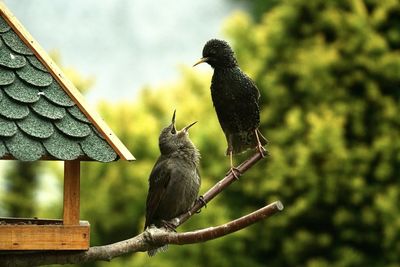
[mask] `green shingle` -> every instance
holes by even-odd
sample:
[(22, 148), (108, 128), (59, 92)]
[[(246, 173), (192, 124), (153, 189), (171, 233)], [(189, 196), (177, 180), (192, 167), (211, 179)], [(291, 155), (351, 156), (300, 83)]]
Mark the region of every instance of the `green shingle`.
[(88, 119), (86, 117), (79, 109), (76, 105), (73, 106), (67, 109), (68, 111), (72, 116), (80, 121), (87, 123), (90, 123)]
[(17, 124), (22, 131), (27, 134), (33, 137), (40, 138), (49, 138), (54, 132), (54, 128), (52, 123), (40, 117), (33, 112), (30, 112), (28, 116), (24, 119), (20, 121), (17, 122)]
[(21, 39), (17, 36), (18, 35), (11, 30), (7, 32), (2, 34), (2, 37), (4, 41), (11, 50), (20, 54), (27, 55), (33, 55), (33, 52), (20, 40)]
[(27, 136), (18, 130), (14, 136), (10, 138), (4, 139), (4, 142), (9, 152), (17, 159), (23, 161), (34, 161), (40, 159), (45, 153), (43, 145), (38, 141)]
[(67, 138), (64, 134), (60, 133), (56, 130), (52, 136), (44, 141), (43, 144), (46, 149), (52, 156), (62, 160), (73, 160), (78, 158), (78, 157), (83, 155), (83, 152), (79, 144), (73, 140)]
[(104, 136), (102, 136), (102, 134), (98, 131), (94, 125), (91, 125), (91, 128), (94, 133), (99, 137), (104, 140), (105, 140)]
[(35, 68), (30, 64), (26, 64), (25, 66), (20, 69), (16, 70), (17, 75), (23, 80), (30, 84), (34, 85), (35, 86), (45, 87), (50, 85), (51, 84), (52, 84), (53, 79), (49, 73), (41, 71), (36, 68)]
[(10, 31), (10, 27), (5, 20), (1, 17), (0, 18), (0, 33), (3, 33), (8, 31), (9, 29)]
[(13, 71), (9, 70), (6, 69), (0, 66), (0, 85), (8, 85), (13, 83), (15, 79), (15, 75), (16, 76)]
[(34, 161), (43, 157), (62, 160), (95, 160), (105, 162), (113, 161), (118, 158), (116, 153), (103, 137), (56, 80), (51, 75), (30, 49), (8, 25), (0, 16), (0, 158), (6, 155), (10, 155), (16, 159), (26, 161)]
[(0, 157), (3, 157), (8, 151), (3, 142), (0, 140)]
[(11, 99), (5, 94), (3, 94), (3, 97), (0, 102), (0, 114), (7, 118), (12, 119), (21, 119), (26, 117), (29, 113), (29, 109), (26, 105), (22, 105)]
[[(81, 144), (82, 148), (86, 155), (93, 159), (97, 161), (106, 162), (108, 162), (113, 161), (117, 159), (117, 155), (108, 143), (105, 142), (95, 134), (92, 131), (89, 136), (82, 141), (81, 140)], [(105, 154), (104, 151), (108, 151)]]
[(17, 127), (15, 123), (14, 122), (4, 118), (0, 117), (0, 136), (6, 137), (10, 137), (14, 135), (17, 131)]
[(38, 59), (34, 56), (27, 56), (28, 61), (35, 67), (40, 70), (46, 72), (47, 72), (47, 70)]
[(13, 99), (24, 103), (34, 103), (39, 100), (40, 96), (39, 94), (39, 90), (28, 85), (24, 82), (17, 78), (13, 83), (9, 85), (4, 87), (4, 89), (5, 93)]
[(32, 105), (31, 108), (37, 113), (42, 116), (53, 120), (60, 119), (64, 117), (66, 113), (65, 108), (61, 107), (55, 105), (50, 103), (45, 97), (41, 96), (39, 100)]
[(85, 137), (89, 135), (91, 131), (89, 126), (86, 124), (75, 119), (68, 113), (67, 112), (63, 119), (55, 122), (55, 126), (63, 133), (71, 137), (77, 137), (77, 138), (81, 137)]
[(56, 104), (61, 106), (68, 107), (75, 105), (75, 104), (71, 99), (63, 90), (60, 85), (59, 85), (54, 82), (51, 85), (43, 89), (44, 96), (52, 102)]
[(10, 49), (6, 47), (0, 39), (1, 44), (0, 49), (0, 65), (10, 68), (14, 69), (23, 67), (27, 63), (25, 57), (14, 53)]

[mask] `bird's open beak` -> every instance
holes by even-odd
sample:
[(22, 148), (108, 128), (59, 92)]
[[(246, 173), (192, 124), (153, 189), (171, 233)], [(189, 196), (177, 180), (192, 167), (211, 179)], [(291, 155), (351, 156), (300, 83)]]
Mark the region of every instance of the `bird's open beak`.
[(171, 122), (171, 123), (173, 127), (171, 131), (171, 132), (175, 134), (176, 133), (175, 120), (176, 114), (176, 110), (174, 110), (173, 116)]
[(176, 125), (175, 124), (176, 110), (174, 110), (172, 120), (171, 119), (172, 124)]
[(209, 58), (208, 57), (205, 57), (201, 58), (198, 62), (193, 65), (194, 68), (196, 65), (209, 61), (208, 60)]
[(192, 123), (185, 127), (181, 130), (182, 132), (187, 133), (190, 127), (191, 127), (198, 122), (196, 121)]

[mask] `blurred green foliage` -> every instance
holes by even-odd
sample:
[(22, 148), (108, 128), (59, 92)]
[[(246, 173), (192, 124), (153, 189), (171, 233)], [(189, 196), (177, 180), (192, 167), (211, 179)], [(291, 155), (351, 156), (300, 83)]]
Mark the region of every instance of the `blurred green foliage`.
[(3, 193), (1, 198), (2, 206), (2, 212), (1, 216), (16, 217), (33, 217), (35, 214), (37, 204), (34, 200), (39, 181), (40, 164), (32, 162), (26, 162), (17, 161), (7, 164), (2, 164), (4, 169), (4, 188), (2, 188)]
[[(226, 22), (224, 28), (227, 38), (233, 46), (242, 69), (254, 79), (261, 92), (261, 130), (270, 141), (268, 148), (271, 156), (257, 165), (178, 230), (182, 231), (222, 224), (278, 199), (284, 203), (285, 211), (271, 218), (227, 237), (205, 243), (185, 246), (170, 246), (169, 251), (150, 258), (143, 252), (116, 259), (109, 263), (90, 263), (82, 266), (110, 267), (131, 266), (301, 266), (314, 267), (337, 266), (400, 266), (400, 134), (400, 2), (396, 0), (379, 1), (375, 0), (293, 0), (289, 1), (276, 1), (261, 14), (234, 13)], [(169, 123), (173, 109), (177, 108), (177, 123), (179, 128), (195, 120), (200, 122), (191, 129), (191, 138), (201, 152), (202, 193), (225, 174), (229, 164), (224, 154), (226, 143), (212, 107), (209, 89), (212, 72), (182, 66), (180, 81), (155, 88), (145, 88), (135, 100), (117, 104), (101, 103), (99, 110), (105, 120), (137, 158), (137, 162), (95, 163), (84, 163), (82, 173), (81, 217), (90, 221), (92, 245), (104, 244), (132, 237), (143, 230), (147, 178), (158, 155), (158, 136), (161, 129)], [(200, 50), (186, 66), (194, 62), (202, 55)], [(237, 163), (250, 153), (234, 158)]]

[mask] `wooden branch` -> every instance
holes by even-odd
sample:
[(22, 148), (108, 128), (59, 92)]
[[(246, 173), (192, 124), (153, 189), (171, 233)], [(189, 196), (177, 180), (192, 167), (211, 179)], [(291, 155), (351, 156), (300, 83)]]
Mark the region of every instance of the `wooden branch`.
[(160, 228), (152, 228), (148, 231), (126, 240), (108, 245), (103, 246), (91, 247), (88, 251), (78, 252), (68, 252), (64, 251), (50, 252), (14, 253), (15, 254), (0, 255), (0, 266), (21, 267), (36, 266), (52, 264), (66, 264), (83, 263), (95, 261), (109, 261), (114, 258), (128, 253), (137, 252), (143, 252), (155, 245), (173, 244), (180, 245), (197, 243), (215, 239), (242, 229), (263, 219), (269, 217), (282, 210), (283, 206), (281, 202), (277, 201), (254, 212), (238, 219), (217, 227), (212, 227), (196, 231), (181, 233), (170, 232)]
[[(95, 261), (109, 261), (114, 258), (128, 253), (141, 252), (147, 251), (155, 246), (170, 244), (182, 245), (202, 242), (220, 237), (234, 232), (244, 228), (258, 221), (269, 217), (282, 210), (283, 206), (281, 202), (277, 201), (254, 212), (220, 226), (216, 227), (212, 227), (190, 232), (180, 233), (170, 232), (162, 229), (152, 228), (132, 238), (122, 241), (107, 245), (91, 247), (86, 251), (51, 251), (29, 252), (13, 252), (0, 254), (0, 266), (11, 267), (21, 267), (36, 266), (52, 264), (66, 264), (83, 263)], [(237, 179), (230, 173), (221, 180), (203, 195), (203, 201), (199, 201), (194, 205), (190, 211), (177, 218), (179, 220), (178, 227), (187, 220), (228, 186)], [(242, 175), (244, 173), (264, 157), (260, 153), (256, 153), (237, 168)]]
[(180, 245), (198, 243), (218, 238), (232, 233), (247, 227), (263, 219), (271, 216), (278, 212), (283, 210), (284, 206), (280, 201), (276, 201), (258, 210), (251, 213), (240, 218), (219, 226), (215, 227), (211, 227), (195, 231), (190, 232), (178, 233), (174, 233), (163, 231), (158, 234), (152, 236), (152, 242), (160, 245), (167, 244), (171, 244)]

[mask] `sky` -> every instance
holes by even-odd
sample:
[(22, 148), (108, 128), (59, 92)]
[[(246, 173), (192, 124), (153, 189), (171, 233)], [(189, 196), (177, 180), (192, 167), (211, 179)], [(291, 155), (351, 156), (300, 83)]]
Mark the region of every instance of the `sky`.
[(43, 0), (5, 0), (6, 4), (13, 14), (21, 21), (24, 26), (47, 52), (55, 49), (59, 51), (63, 65), (74, 68), (85, 77), (95, 77), (95, 84), (86, 97), (89, 102), (94, 103), (100, 100), (117, 101), (133, 99), (140, 88), (149, 85), (155, 85), (176, 80), (179, 76), (178, 65), (192, 66), (201, 56), (202, 48), (207, 40), (213, 38), (223, 38), (221, 31), (221, 26), (224, 20), (235, 10), (241, 8), (235, 1), (227, 0), (173, 0), (160, 0), (156, 1), (136, 0), (71, 0), (65, 1)]

